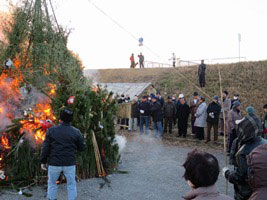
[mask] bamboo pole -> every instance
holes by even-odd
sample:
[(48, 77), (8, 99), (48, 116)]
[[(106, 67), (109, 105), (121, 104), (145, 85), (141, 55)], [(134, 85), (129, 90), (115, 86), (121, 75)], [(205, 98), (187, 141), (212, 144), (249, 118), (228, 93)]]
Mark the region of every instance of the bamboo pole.
[[(219, 66), (217, 66), (218, 70), (219, 77), (220, 89), (221, 98), (222, 106), (223, 113), (224, 129), (224, 154), (225, 164), (225, 168), (228, 164), (227, 159), (227, 155), (226, 140), (226, 122), (225, 118), (226, 120), (225, 114), (223, 100), (223, 94), (222, 87), (221, 74)], [(226, 195), (228, 195), (228, 181), (226, 178)]]
[(94, 148), (95, 155), (96, 161), (97, 170), (98, 172), (98, 176), (103, 177), (101, 176), (106, 176), (106, 175), (103, 165), (100, 153), (99, 154), (99, 150), (95, 135), (94, 131), (93, 133), (92, 131), (92, 140)]

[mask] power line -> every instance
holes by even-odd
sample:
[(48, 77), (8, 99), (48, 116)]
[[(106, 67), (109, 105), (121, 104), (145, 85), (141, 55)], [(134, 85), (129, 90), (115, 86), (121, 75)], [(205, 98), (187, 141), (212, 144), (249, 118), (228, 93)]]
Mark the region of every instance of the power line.
[[(127, 33), (129, 35), (136, 41), (138, 41), (138, 37), (137, 37), (132, 33), (129, 31), (114, 19), (109, 15), (102, 9), (98, 6), (91, 0), (88, 0), (96, 9), (109, 19), (121, 29)], [(160, 56), (154, 52), (151, 48), (146, 45), (143, 45), (144, 47), (158, 58), (160, 59)]]

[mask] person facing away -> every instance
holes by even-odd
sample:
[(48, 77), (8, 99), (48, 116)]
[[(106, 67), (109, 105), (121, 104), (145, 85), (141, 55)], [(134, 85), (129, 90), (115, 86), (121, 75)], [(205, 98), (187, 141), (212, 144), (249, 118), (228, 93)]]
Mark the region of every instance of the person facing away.
[(196, 135), (196, 128), (194, 124), (196, 117), (195, 119), (195, 115), (197, 108), (197, 107), (199, 103), (199, 99), (198, 92), (194, 92), (193, 97), (190, 102), (190, 106), (191, 120), (192, 134), (195, 135)]
[(231, 183), (234, 184), (235, 196), (235, 200), (248, 200), (252, 193), (252, 189), (248, 183), (248, 173), (247, 156), (258, 146), (263, 144), (267, 144), (267, 140), (263, 139), (261, 136), (263, 130), (261, 124), (260, 119), (254, 114), (254, 110), (251, 106), (246, 109), (248, 114), (241, 120), (236, 120), (237, 128), (238, 146), (238, 150), (235, 156), (234, 170), (231, 170), (225, 166), (222, 171), (223, 176)]
[(139, 109), (139, 105), (138, 98), (136, 95), (133, 99), (133, 101), (131, 105), (131, 117), (129, 121), (129, 126), (128, 130), (130, 131), (135, 130), (133, 131), (137, 131), (137, 127), (139, 114), (140, 113)]
[(204, 138), (204, 129), (206, 126), (206, 120), (207, 116), (206, 109), (207, 111), (207, 106), (205, 102), (205, 98), (204, 97), (200, 97), (199, 104), (196, 111), (195, 115), (196, 119), (194, 124), (196, 127), (197, 132), (196, 133), (196, 138), (200, 140), (203, 140)]
[(144, 68), (144, 57), (141, 52), (138, 56), (139, 57), (139, 61), (140, 69), (143, 68)]
[(176, 109), (175, 104), (173, 102), (171, 97), (169, 96), (168, 95), (167, 102), (165, 102), (163, 107), (164, 119), (164, 133), (167, 133), (167, 129), (169, 129), (169, 134), (172, 134), (172, 124), (173, 124), (175, 119)]
[(207, 109), (207, 136), (206, 143), (210, 142), (211, 138), (211, 130), (213, 126), (214, 136), (214, 141), (215, 143), (218, 139), (218, 130), (219, 116), (221, 111), (221, 107), (218, 103), (219, 98), (218, 96), (214, 96), (213, 100), (209, 105)]
[(219, 192), (216, 186), (216, 182), (217, 182), (220, 170), (219, 169), (219, 164), (217, 158), (211, 154), (196, 150), (191, 151), (193, 152), (188, 153), (186, 160), (183, 166), (185, 169), (184, 177), (191, 189), (192, 190), (182, 197), (186, 200), (233, 200), (233, 198), (227, 196), (219, 193)]
[(179, 98), (179, 100), (180, 104), (177, 104), (176, 107), (176, 116), (178, 120), (178, 133), (177, 137), (181, 137), (186, 138), (187, 134), (188, 119), (190, 114), (190, 110), (189, 105), (185, 102), (185, 98), (183, 97), (181, 98)]
[(147, 96), (143, 96), (142, 99), (142, 101), (139, 106), (140, 114), (140, 133), (143, 134), (144, 132), (143, 127), (145, 123), (145, 134), (149, 134), (149, 120), (151, 112), (151, 105), (148, 101), (147, 98), (148, 100)]
[(160, 104), (157, 100), (157, 97), (153, 95), (152, 100), (151, 114), (153, 121), (154, 136), (157, 138), (161, 138), (163, 134), (163, 130), (162, 125), (163, 116), (162, 109)]
[(206, 82), (205, 80), (205, 76), (206, 64), (204, 64), (204, 60), (201, 60), (201, 64), (199, 66), (198, 71), (198, 75), (199, 79), (200, 87), (205, 87)]
[(260, 145), (251, 152), (247, 158), (248, 170), (248, 182), (253, 192), (249, 200), (262, 200), (267, 198), (267, 148), (267, 144), (264, 144)]
[(71, 200), (75, 200), (77, 197), (77, 193), (75, 176), (76, 166), (76, 155), (77, 151), (83, 151), (85, 148), (84, 140), (82, 136), (80, 131), (71, 125), (71, 123), (73, 120), (73, 112), (65, 108), (60, 114), (61, 123), (57, 126), (52, 127), (47, 131), (45, 139), (43, 143), (41, 155), (41, 165), (42, 169), (46, 170), (46, 164), (48, 164), (48, 190), (47, 195), (48, 199), (53, 200), (57, 199), (57, 191), (58, 187), (56, 182), (62, 171), (67, 179), (68, 199)]

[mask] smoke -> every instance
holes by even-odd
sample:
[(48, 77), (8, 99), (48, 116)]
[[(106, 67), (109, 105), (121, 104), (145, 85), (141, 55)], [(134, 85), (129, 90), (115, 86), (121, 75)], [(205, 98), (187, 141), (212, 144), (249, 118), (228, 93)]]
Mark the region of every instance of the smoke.
[(115, 135), (115, 138), (114, 143), (116, 143), (119, 147), (119, 153), (121, 153), (126, 146), (127, 141), (126, 138), (126, 137), (119, 135)]

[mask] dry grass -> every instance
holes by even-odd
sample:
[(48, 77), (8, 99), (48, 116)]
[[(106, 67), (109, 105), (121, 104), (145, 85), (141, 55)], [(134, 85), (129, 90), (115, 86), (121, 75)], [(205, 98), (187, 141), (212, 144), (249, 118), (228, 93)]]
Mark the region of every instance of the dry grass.
[[(267, 61), (261, 61), (259, 62), (247, 62), (231, 64), (215, 65), (208, 65), (206, 73), (206, 87), (203, 91), (211, 97), (220, 94), (219, 88), (218, 67), (221, 69), (222, 81), (223, 90), (227, 90), (230, 94), (230, 98), (235, 93), (239, 93), (243, 106), (243, 110), (250, 105), (254, 106), (258, 114), (262, 115), (263, 105), (267, 103)], [(198, 85), (197, 70), (197, 66), (190, 67), (170, 68), (141, 69), (115, 69), (99, 70), (99, 82), (152, 82), (155, 86), (164, 96), (181, 93), (184, 93), (187, 98), (190, 98), (194, 91), (198, 91), (202, 95), (206, 96), (194, 86), (199, 86)], [(185, 76), (187, 80), (181, 76), (181, 74)], [(189, 80), (196, 85), (189, 83)]]

